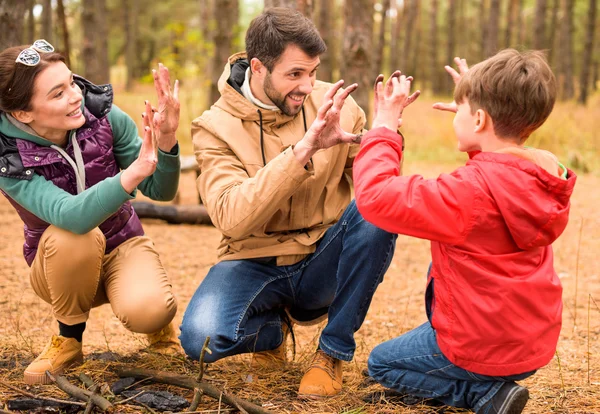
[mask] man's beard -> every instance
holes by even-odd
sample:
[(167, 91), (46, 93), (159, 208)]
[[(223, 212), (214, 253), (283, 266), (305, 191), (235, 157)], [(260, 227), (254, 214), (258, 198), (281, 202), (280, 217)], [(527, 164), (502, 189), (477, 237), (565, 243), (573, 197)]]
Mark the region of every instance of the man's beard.
[(296, 107), (292, 107), (288, 105), (286, 99), (288, 95), (283, 95), (276, 90), (273, 86), (271, 80), (271, 74), (267, 72), (264, 82), (264, 91), (266, 95), (273, 103), (276, 106), (286, 115), (290, 116), (294, 116), (300, 112), (302, 105)]

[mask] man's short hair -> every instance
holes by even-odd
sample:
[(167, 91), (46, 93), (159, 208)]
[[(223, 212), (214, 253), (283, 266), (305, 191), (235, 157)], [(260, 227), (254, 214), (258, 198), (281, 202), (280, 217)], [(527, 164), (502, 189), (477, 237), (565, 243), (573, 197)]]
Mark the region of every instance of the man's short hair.
[(534, 131), (543, 124), (552, 111), (556, 98), (556, 79), (542, 52), (538, 51), (528, 51), (522, 52), (512, 49), (506, 49), (472, 67), (461, 79), (455, 88), (454, 95), (455, 102), (459, 104), (468, 99), (472, 113), (479, 109), (485, 110), (493, 120), (495, 134), (499, 137), (517, 137), (521, 143)]
[(311, 20), (306, 17), (299, 12), (289, 8), (277, 7), (268, 9), (252, 21), (247, 31), (245, 40), (248, 59), (257, 58), (271, 71), (289, 44), (294, 44), (310, 57), (314, 58), (324, 53), (327, 49), (326, 45)]

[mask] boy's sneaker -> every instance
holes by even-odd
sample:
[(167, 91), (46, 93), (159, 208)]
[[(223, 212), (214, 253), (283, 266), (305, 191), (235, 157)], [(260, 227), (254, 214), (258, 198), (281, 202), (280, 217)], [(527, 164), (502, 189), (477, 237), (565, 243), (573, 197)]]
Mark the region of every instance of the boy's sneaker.
[(513, 382), (509, 382), (503, 384), (496, 394), (485, 404), (477, 411), (477, 414), (520, 414), (523, 410), (529, 398), (529, 393), (528, 389)]
[(47, 370), (54, 376), (62, 374), (64, 370), (72, 366), (83, 362), (82, 344), (75, 339), (66, 337), (53, 335), (50, 342), (46, 346), (39, 356), (28, 366), (24, 372), (24, 382), (31, 385), (36, 384), (50, 384), (51, 380), (46, 375)]

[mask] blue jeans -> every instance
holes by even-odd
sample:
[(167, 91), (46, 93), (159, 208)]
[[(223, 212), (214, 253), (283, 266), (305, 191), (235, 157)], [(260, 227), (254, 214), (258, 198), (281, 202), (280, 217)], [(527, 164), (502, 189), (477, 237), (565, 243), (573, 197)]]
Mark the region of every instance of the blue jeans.
[(213, 266), (194, 294), (185, 312), (181, 328), (181, 344), (187, 355), (197, 360), (206, 337), (210, 336), (210, 347), (212, 354), (205, 354), (205, 362), (212, 362), (231, 355), (276, 349), (282, 342), (282, 308), (298, 310), (316, 317), (328, 313), (328, 322), (321, 334), (319, 344), (321, 349), (332, 357), (347, 361), (352, 360), (355, 349), (354, 333), (359, 329), (365, 317), (374, 293), (390, 264), (395, 247), (396, 235), (383, 231), (365, 221), (352, 201), (336, 224), (329, 229), (318, 243), (315, 252), (298, 263), (288, 266), (277, 266), (274, 260), (247, 260), (223, 261)]
[(368, 363), (369, 374), (378, 382), (384, 386), (399, 392), (423, 398), (434, 399), (447, 405), (462, 408), (469, 408), (477, 411), (494, 396), (504, 383), (521, 380), (533, 375), (535, 371), (517, 375), (502, 377), (493, 377), (476, 374), (458, 367), (449, 361), (441, 352), (436, 341), (436, 333), (429, 321), (397, 338), (382, 343), (372, 350)]

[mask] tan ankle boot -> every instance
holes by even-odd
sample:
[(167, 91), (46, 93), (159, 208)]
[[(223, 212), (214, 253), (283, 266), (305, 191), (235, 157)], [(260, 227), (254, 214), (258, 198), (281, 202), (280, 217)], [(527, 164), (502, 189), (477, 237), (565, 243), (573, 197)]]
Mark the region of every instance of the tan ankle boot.
[(255, 367), (263, 369), (280, 369), (284, 367), (287, 361), (287, 340), (290, 333), (290, 329), (286, 323), (282, 323), (283, 340), (281, 344), (276, 348), (272, 350), (252, 353), (251, 367)]
[(303, 377), (299, 386), (298, 397), (304, 399), (315, 399), (337, 395), (341, 392), (342, 386), (342, 361), (328, 355), (318, 348), (310, 367)]
[(146, 335), (149, 343), (149, 350), (168, 355), (174, 355), (182, 352), (176, 329), (172, 322), (159, 331)]
[(50, 371), (51, 375), (59, 375), (63, 373), (65, 369), (77, 364), (81, 364), (83, 361), (82, 344), (73, 338), (69, 338), (53, 335), (50, 342), (46, 346), (39, 356), (28, 366), (24, 372), (24, 381), (28, 384), (50, 384), (51, 380), (46, 376), (46, 371)]

